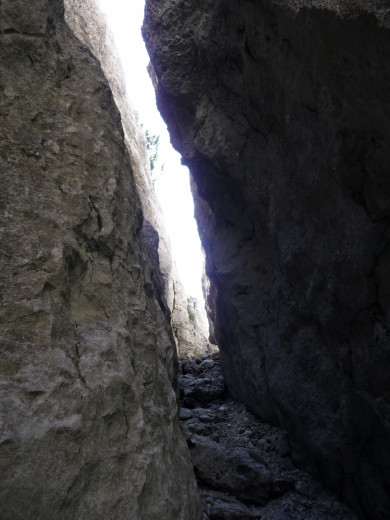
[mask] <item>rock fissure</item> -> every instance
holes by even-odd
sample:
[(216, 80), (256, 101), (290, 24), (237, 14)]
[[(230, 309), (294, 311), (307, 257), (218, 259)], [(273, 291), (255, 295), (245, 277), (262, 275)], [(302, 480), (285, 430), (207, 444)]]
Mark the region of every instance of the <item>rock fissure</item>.
[(88, 388), (86, 381), (80, 370), (80, 364), (81, 356), (79, 350), (79, 346), (77, 342), (75, 345), (75, 355), (73, 356), (73, 360), (77, 374), (80, 380), (85, 388)]
[(183, 374), (179, 377), (181, 401), (180, 419), (184, 430), (202, 497), (205, 519), (216, 520), (236, 520), (259, 519), (277, 520), (284, 518), (300, 520), (308, 519), (335, 520), (356, 519), (355, 515), (344, 505), (340, 503), (312, 477), (304, 471), (297, 469), (293, 462), (287, 433), (283, 430), (259, 421), (240, 403), (232, 399), (226, 391), (220, 366), (220, 354), (195, 358), (191, 357), (181, 364)]
[[(150, 53), (158, 104), (184, 162), (190, 169), (196, 216), (206, 255), (205, 287), (212, 343), (219, 342), (222, 368), (217, 354), (194, 358), (194, 354), (214, 351), (198, 302), (186, 296), (177, 276), (149, 173), (145, 137), (132, 107), (127, 104), (121, 69), (108, 29), (93, 0), (1, 0), (0, 5), (0, 297), (0, 517), (5, 520), (126, 518), (133, 520), (200, 520), (203, 508), (210, 520), (265, 519), (353, 519), (353, 514), (301, 468), (307, 466), (363, 519), (388, 520), (390, 470), (389, 317), (390, 297), (387, 223), (390, 213), (389, 170), (390, 12), (381, 1), (357, 0), (216, 0), (212, 5), (202, 1), (146, 0), (144, 35)], [(177, 422), (177, 357), (182, 359), (180, 414), (187, 445)], [(201, 506), (193, 468), (199, 483)]]

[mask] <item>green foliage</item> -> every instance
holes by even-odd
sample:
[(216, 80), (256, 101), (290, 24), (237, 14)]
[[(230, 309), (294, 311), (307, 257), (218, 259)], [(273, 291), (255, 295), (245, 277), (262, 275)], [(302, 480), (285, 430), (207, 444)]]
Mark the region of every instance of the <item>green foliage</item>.
[(150, 133), (148, 129), (145, 132), (146, 140), (146, 144), (150, 162), (150, 166), (152, 173), (157, 163), (159, 152), (160, 137), (159, 135), (155, 135)]
[(191, 309), (190, 305), (187, 305), (187, 310), (189, 317), (191, 321), (195, 321), (196, 316), (192, 309)]

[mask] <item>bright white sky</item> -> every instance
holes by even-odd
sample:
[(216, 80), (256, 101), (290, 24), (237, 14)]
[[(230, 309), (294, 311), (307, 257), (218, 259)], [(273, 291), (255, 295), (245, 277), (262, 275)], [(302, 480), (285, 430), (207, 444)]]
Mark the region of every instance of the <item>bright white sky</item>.
[(143, 19), (144, 0), (98, 0), (107, 17), (125, 73), (128, 95), (132, 104), (139, 113), (140, 121), (152, 134), (160, 135), (159, 157), (160, 163), (157, 167), (157, 171), (164, 163), (164, 171), (155, 179), (155, 188), (165, 216), (166, 225), (169, 232), (175, 261), (179, 272), (180, 278), (188, 294), (203, 301), (201, 286), (202, 265), (203, 260), (199, 238), (195, 221), (193, 217), (193, 202), (190, 190), (188, 170), (180, 164), (180, 155), (172, 149), (166, 127), (156, 107), (154, 90), (146, 69), (149, 60), (141, 34), (141, 27)]

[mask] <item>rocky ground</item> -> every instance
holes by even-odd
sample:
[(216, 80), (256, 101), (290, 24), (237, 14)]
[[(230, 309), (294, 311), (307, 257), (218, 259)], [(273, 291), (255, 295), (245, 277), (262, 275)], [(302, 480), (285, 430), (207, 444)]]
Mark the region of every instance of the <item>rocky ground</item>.
[(288, 439), (285, 431), (260, 421), (246, 410), (245, 406), (232, 400), (226, 393), (218, 352), (201, 358), (189, 358), (181, 363), (182, 373), (179, 378), (181, 389), (181, 421), (189, 447), (204, 506), (204, 520), (318, 520), (352, 520), (356, 518), (350, 510), (334, 498), (307, 473), (296, 468), (291, 458)]

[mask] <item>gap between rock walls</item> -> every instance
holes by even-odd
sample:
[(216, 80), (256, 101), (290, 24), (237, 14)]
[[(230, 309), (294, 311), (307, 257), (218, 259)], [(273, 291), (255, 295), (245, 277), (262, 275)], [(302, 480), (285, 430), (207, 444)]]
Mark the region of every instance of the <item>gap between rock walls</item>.
[(201, 495), (204, 512), (204, 520), (243, 520), (256, 519), (279, 520), (285, 518), (293, 520), (356, 520), (354, 513), (341, 503), (308, 473), (297, 468), (292, 459), (287, 432), (257, 419), (243, 404), (233, 400), (224, 384), (220, 361), (220, 353), (216, 352), (198, 357), (190, 357), (182, 361), (179, 379), (181, 403), (180, 418), (189, 449)]
[[(137, 190), (141, 202), (143, 217), (141, 234), (145, 248), (153, 269), (152, 282), (158, 296), (159, 303), (164, 312), (170, 313), (172, 328), (179, 356), (205, 353), (207, 348), (215, 348), (209, 342), (209, 322), (203, 304), (203, 296), (194, 297), (187, 294), (186, 289), (180, 279), (171, 244), (171, 240), (157, 193), (154, 189), (154, 184), (151, 173), (150, 152), (155, 155), (164, 154), (164, 150), (148, 152), (148, 132), (140, 122), (140, 117), (127, 92), (126, 76), (123, 62), (127, 56), (120, 56), (116, 49), (114, 36), (95, 0), (90, 0), (82, 4), (77, 0), (66, 0), (65, 5), (65, 19), (77, 36), (92, 52), (98, 58), (111, 87), (114, 99), (120, 111), (126, 146), (130, 157)], [(171, 201), (172, 205), (183, 196), (187, 199), (189, 195), (175, 191)], [(129, 40), (129, 44), (143, 46), (139, 27), (139, 39)], [(201, 274), (207, 288), (207, 278), (204, 272), (199, 274), (198, 285), (202, 285)], [(137, 64), (136, 72), (144, 65), (143, 75), (147, 75), (146, 64)], [(146, 97), (146, 105), (154, 104), (154, 91), (153, 98)], [(179, 203), (176, 221), (182, 218)], [(125, 9), (125, 2), (119, 2), (117, 9)], [(162, 119), (156, 108), (154, 118)], [(166, 159), (163, 155), (158, 161), (163, 164)], [(133, 10), (129, 9), (126, 15), (131, 16)], [(179, 183), (178, 187), (184, 189), (186, 185)], [(186, 176), (185, 170), (179, 173)], [(188, 247), (187, 241), (182, 248)], [(134, 32), (137, 25), (132, 25)], [(151, 84), (151, 80), (148, 76), (147, 81)], [(176, 164), (167, 162), (177, 168)], [(195, 233), (191, 229), (191, 237)]]
[(196, 1), (146, 0), (143, 34), (149, 53), (157, 104), (184, 164), (190, 169), (196, 219), (205, 253), (204, 285), (207, 318), (198, 300), (187, 295), (180, 281), (153, 182), (145, 132), (127, 98), (123, 72), (107, 23), (94, 0), (1, 0), (0, 5), (0, 213), (0, 519), (5, 520), (99, 519), (156, 520), (316, 520), (387, 520), (390, 508), (389, 359), (389, 250), (388, 246), (390, 107), (390, 12), (380, 1), (280, 0), (217, 0), (212, 4)]

